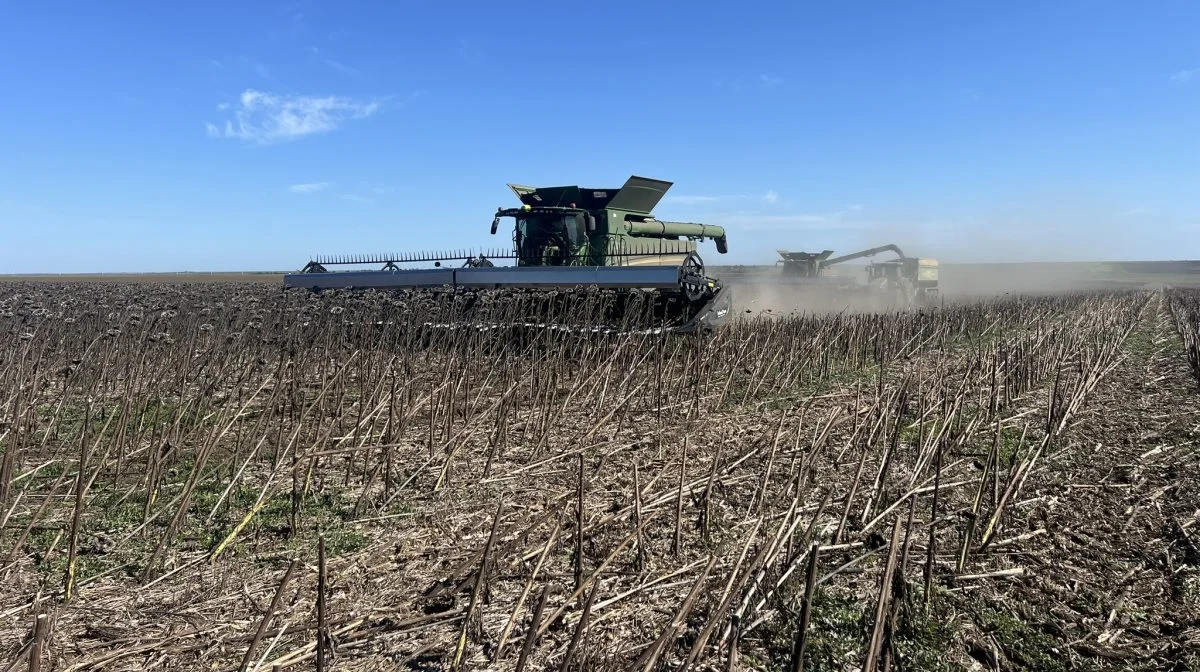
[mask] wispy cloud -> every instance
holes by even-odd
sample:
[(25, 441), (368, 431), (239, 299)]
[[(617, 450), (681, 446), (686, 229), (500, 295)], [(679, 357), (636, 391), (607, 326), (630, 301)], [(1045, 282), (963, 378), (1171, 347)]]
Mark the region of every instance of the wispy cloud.
[(324, 190), (329, 186), (329, 182), (320, 182), (316, 183), (309, 183), (293, 184), (288, 187), (288, 190), (294, 193), (306, 194), (307, 193), (312, 193)]
[(212, 67), (223, 70), (238, 71), (246, 73), (252, 72), (265, 79), (270, 79), (271, 75), (270, 69), (267, 65), (252, 58), (244, 54), (240, 55), (220, 58), (210, 58), (208, 62)]
[(380, 103), (337, 96), (318, 97), (269, 93), (248, 89), (240, 95), (239, 105), (233, 110), (234, 119), (226, 120), (222, 128), (212, 123), (206, 123), (207, 135), (216, 138), (232, 138), (263, 144), (283, 142), (334, 130), (347, 121), (368, 118), (380, 110)]
[(731, 77), (717, 77), (712, 80), (712, 85), (717, 88), (738, 91), (749, 89), (768, 89), (778, 87), (785, 82), (784, 78), (770, 73), (761, 73), (757, 75), (749, 73), (744, 73)]
[[(822, 214), (786, 214), (792, 206), (791, 202), (784, 199), (775, 189), (755, 194), (748, 193), (715, 195), (667, 195), (663, 200), (664, 205), (679, 206), (684, 208), (697, 207), (710, 217), (735, 216), (742, 220), (770, 221), (772, 217), (782, 217), (781, 221), (810, 224), (836, 221), (858, 216), (865, 206), (861, 204), (849, 204)], [(714, 210), (717, 206), (723, 210)]]
[(695, 205), (715, 202), (721, 199), (716, 196), (694, 195), (669, 195), (663, 198), (664, 203), (674, 203), (682, 205)]
[(341, 199), (357, 203), (366, 204), (372, 204), (376, 201), (370, 198), (356, 194), (345, 193), (347, 194), (340, 194), (339, 196)]
[(364, 76), (361, 71), (351, 66), (345, 64), (324, 53), (317, 46), (310, 46), (309, 51), (326, 65), (346, 75), (356, 78), (361, 78)]
[[(860, 216), (861, 205), (850, 205), (828, 211), (793, 211), (787, 202), (781, 200), (776, 192), (770, 191), (764, 195), (743, 198), (745, 208), (709, 213), (704, 221), (727, 226), (733, 226), (740, 230), (755, 231), (790, 231), (801, 230), (824, 231), (849, 230), (866, 230), (875, 225)], [(752, 205), (756, 201), (759, 207)]]
[(743, 212), (712, 216), (713, 223), (736, 227), (740, 230), (842, 230), (871, 228), (869, 224), (845, 219), (838, 213), (825, 214), (811, 213), (779, 214), (768, 215), (757, 213)]
[(708, 204), (755, 201), (760, 201), (770, 204), (778, 204), (779, 196), (777, 192), (770, 190), (763, 194), (758, 195), (742, 194), (710, 195), (668, 195), (663, 200), (663, 204), (673, 204), (685, 206), (695, 206)]
[(458, 42), (458, 51), (460, 58), (472, 62), (477, 61), (486, 54), (481, 45), (475, 39), (460, 38)]
[(364, 76), (362, 72), (355, 68), (335, 60), (326, 58), (322, 60), (331, 67), (349, 76), (357, 78), (361, 78)]
[(1186, 84), (1196, 79), (1200, 79), (1200, 68), (1196, 68), (1192, 69), (1184, 69), (1171, 74), (1169, 77), (1171, 81), (1177, 84)]
[(4, 201), (0, 201), (0, 210), (9, 210), (13, 211), (22, 210), (29, 213), (41, 213), (45, 211), (45, 209), (41, 204), (27, 203), (19, 207), (18, 204), (10, 200), (6, 200)]

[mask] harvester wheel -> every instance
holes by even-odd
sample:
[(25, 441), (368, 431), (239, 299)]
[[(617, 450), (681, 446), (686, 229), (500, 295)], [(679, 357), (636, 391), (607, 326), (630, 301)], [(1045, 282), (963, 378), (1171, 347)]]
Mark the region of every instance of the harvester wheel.
[(906, 279), (899, 279), (896, 284), (898, 304), (901, 308), (906, 310), (912, 308), (917, 300), (916, 291), (912, 284)]
[(690, 301), (698, 301), (704, 298), (708, 292), (702, 259), (692, 251), (683, 261), (680, 272), (680, 278), (681, 286), (686, 297)]

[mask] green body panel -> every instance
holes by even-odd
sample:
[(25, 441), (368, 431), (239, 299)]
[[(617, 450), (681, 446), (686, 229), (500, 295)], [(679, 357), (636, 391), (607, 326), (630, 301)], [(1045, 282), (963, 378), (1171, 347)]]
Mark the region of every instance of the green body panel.
[(514, 217), (514, 245), (518, 266), (575, 265), (586, 266), (663, 265), (677, 264), (697, 252), (697, 241), (714, 239), (719, 253), (727, 252), (726, 233), (722, 227), (698, 223), (668, 222), (656, 219), (651, 213), (672, 183), (633, 176), (619, 189), (598, 189), (575, 186), (533, 187), (509, 184), (522, 204), (520, 208), (498, 209), (492, 229), (495, 234), (500, 217)]
[(938, 286), (938, 263), (935, 259), (906, 257), (901, 259), (893, 260), (868, 265), (868, 274), (871, 279), (886, 279), (896, 282), (903, 281), (910, 283), (913, 288), (919, 290), (936, 290)]

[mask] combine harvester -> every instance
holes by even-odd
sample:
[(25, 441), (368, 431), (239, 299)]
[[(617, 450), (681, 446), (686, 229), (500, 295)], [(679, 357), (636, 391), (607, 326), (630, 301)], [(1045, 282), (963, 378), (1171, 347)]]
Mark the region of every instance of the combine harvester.
[[(777, 281), (781, 284), (820, 287), (843, 293), (849, 297), (863, 297), (881, 299), (902, 307), (931, 305), (936, 302), (938, 293), (938, 263), (936, 259), (908, 257), (894, 243), (831, 258), (832, 249), (817, 253), (776, 250), (780, 257), (775, 264), (782, 269)], [(861, 283), (850, 276), (825, 274), (827, 268), (849, 261), (891, 251), (897, 258), (869, 264), (866, 268), (866, 283)]]
[[(618, 332), (628, 328), (627, 315), (651, 304), (656, 330), (676, 332), (708, 331), (719, 327), (732, 315), (730, 290), (706, 274), (696, 243), (711, 238), (720, 254), (727, 253), (726, 233), (721, 227), (702, 224), (660, 221), (650, 214), (673, 183), (633, 176), (620, 189), (598, 189), (569, 186), (539, 188), (508, 184), (522, 205), (512, 208), (497, 208), (490, 232), (495, 235), (503, 218), (514, 219), (512, 252), (475, 255), (471, 253), (325, 257), (312, 260), (299, 272), (284, 276), (284, 287), (317, 290), (337, 289), (382, 290), (441, 290), (467, 295), (462, 320), (470, 324), (478, 296), (491, 290), (515, 290), (540, 293), (549, 298), (594, 301), (598, 290), (605, 296), (604, 324), (586, 325), (590, 331)], [(378, 270), (328, 271), (329, 265), (384, 265)], [(519, 326), (571, 328), (545, 323), (543, 310)], [(434, 262), (434, 268), (400, 268), (399, 263)], [(460, 267), (442, 267), (446, 261), (461, 261)], [(496, 265), (500, 259), (516, 262), (509, 266)], [(513, 326), (476, 323), (480, 327)]]

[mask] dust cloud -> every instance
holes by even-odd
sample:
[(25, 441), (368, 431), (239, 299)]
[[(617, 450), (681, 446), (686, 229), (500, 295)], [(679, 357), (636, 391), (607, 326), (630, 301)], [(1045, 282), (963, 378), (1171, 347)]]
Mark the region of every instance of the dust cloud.
[[(1110, 289), (1142, 285), (1137, 282), (1121, 281), (1122, 274), (1112, 271), (1104, 264), (1043, 262), (1038, 263), (940, 264), (939, 291), (935, 303), (968, 301), (1010, 295), (1043, 295), (1090, 289)], [(886, 292), (870, 289), (864, 285), (842, 288), (791, 283), (768, 272), (751, 274), (717, 274), (732, 290), (734, 309), (744, 316), (782, 316), (798, 314), (855, 313), (878, 312), (912, 308), (909, 304)], [(865, 273), (860, 265), (853, 269)]]
[(1181, 223), (1169, 213), (1147, 214), (1106, 194), (1064, 189), (995, 196), (974, 202), (950, 195), (941, 207), (863, 209), (855, 226), (839, 232), (839, 243), (869, 247), (893, 241), (913, 256), (935, 257), (947, 263), (1026, 263), (1093, 262), (1161, 258), (1162, 244), (1144, 231), (1149, 225), (1163, 232)]
[(1044, 262), (1017, 263), (969, 264), (940, 264), (939, 289), (943, 296), (964, 298), (994, 296), (1000, 294), (1052, 294), (1080, 290), (1111, 287), (1114, 283), (1104, 277), (1100, 271), (1102, 265), (1066, 262), (1062, 263)]
[[(775, 248), (815, 252), (829, 248), (838, 256), (893, 243), (907, 256), (936, 259), (939, 263), (939, 302), (964, 301), (1007, 295), (1042, 295), (1084, 290), (1146, 288), (1169, 284), (1200, 284), (1200, 262), (1162, 261), (1163, 232), (1182, 229), (1185, 223), (1176, 215), (1131, 206), (1106, 195), (1063, 190), (975, 196), (949, 195), (942, 206), (854, 207), (836, 216), (815, 217), (810, 221), (756, 223), (751, 215), (741, 227), (729, 226), (731, 232), (752, 231), (737, 266), (713, 267), (714, 274), (733, 288), (736, 308), (746, 315), (885, 310), (897, 307), (897, 302), (867, 291), (839, 292), (822, 287), (789, 285), (780, 275)], [(865, 263), (891, 260), (893, 253), (887, 251), (870, 258), (832, 266), (826, 273), (852, 277), (860, 284), (866, 281)], [(1146, 235), (1150, 227), (1161, 235)]]
[(885, 293), (869, 290), (865, 287), (847, 288), (804, 285), (779, 280), (774, 282), (770, 276), (753, 276), (749, 277), (731, 277), (726, 281), (732, 292), (734, 309), (743, 317), (781, 317), (792, 315), (840, 313), (865, 313), (878, 312), (905, 307), (903, 303)]
[[(937, 217), (924, 213), (900, 209), (874, 212), (864, 208), (852, 226), (829, 232), (829, 238), (808, 246), (814, 249), (833, 247), (839, 255), (892, 243), (901, 248), (907, 256), (938, 259), (940, 268), (939, 288), (942, 298), (977, 298), (1007, 294), (1048, 294), (1090, 289), (1130, 287), (1151, 279), (1145, 275), (1127, 272), (1122, 266), (1126, 261), (1159, 259), (1153, 237), (1145, 235), (1143, 215), (1102, 195), (1064, 192), (1024, 195), (1014, 202), (988, 204)], [(1169, 218), (1155, 217), (1155, 225), (1167, 227)], [(882, 260), (893, 256), (889, 251), (872, 260)]]

